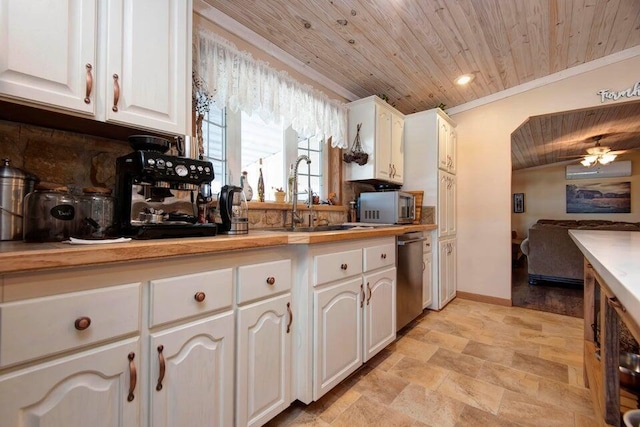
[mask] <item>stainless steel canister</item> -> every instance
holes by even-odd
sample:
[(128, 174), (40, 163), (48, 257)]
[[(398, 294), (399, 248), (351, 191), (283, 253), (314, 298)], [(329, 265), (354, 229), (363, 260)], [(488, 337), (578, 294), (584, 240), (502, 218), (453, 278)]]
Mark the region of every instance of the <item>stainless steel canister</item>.
[(0, 240), (18, 240), (22, 239), (23, 227), (23, 205), (25, 196), (33, 190), (37, 179), (34, 175), (10, 165), (10, 160), (5, 158), (1, 160), (0, 169)]

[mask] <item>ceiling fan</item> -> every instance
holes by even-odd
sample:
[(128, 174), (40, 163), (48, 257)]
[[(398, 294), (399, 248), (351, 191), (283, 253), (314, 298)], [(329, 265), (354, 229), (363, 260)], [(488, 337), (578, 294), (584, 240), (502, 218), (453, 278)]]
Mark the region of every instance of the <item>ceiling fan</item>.
[(596, 141), (594, 146), (586, 149), (586, 154), (575, 156), (569, 156), (574, 157), (583, 158), (580, 162), (584, 167), (591, 167), (600, 164), (604, 165), (610, 163), (615, 160), (617, 156), (631, 150), (621, 150), (613, 151), (610, 147), (601, 145), (600, 140), (609, 135), (597, 135), (591, 139)]

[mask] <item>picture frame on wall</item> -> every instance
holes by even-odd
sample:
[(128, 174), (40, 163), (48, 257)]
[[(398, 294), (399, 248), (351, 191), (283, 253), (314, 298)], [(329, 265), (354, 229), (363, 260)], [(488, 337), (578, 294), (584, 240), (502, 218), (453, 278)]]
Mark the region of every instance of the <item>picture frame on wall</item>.
[(524, 200), (524, 193), (514, 193), (513, 196), (513, 212), (516, 213), (524, 213), (525, 209)]

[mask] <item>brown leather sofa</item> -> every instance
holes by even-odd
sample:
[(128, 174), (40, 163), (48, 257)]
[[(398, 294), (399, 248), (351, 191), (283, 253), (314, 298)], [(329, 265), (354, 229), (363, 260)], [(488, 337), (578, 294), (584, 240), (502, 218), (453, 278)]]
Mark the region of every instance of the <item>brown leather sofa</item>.
[(523, 254), (527, 256), (529, 284), (534, 285), (541, 281), (583, 285), (583, 255), (568, 234), (569, 229), (609, 230), (640, 231), (640, 223), (616, 222), (604, 220), (557, 220), (541, 219), (529, 229), (528, 237), (522, 242), (521, 247)]

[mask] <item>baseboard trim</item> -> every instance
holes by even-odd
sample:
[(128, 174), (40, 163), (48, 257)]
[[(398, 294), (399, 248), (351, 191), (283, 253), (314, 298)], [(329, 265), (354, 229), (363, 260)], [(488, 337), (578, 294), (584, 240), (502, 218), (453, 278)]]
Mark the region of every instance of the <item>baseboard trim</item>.
[(511, 299), (507, 299), (489, 296), (459, 291), (456, 291), (456, 295), (458, 298), (480, 302), (503, 306), (507, 306), (509, 307), (513, 305)]

